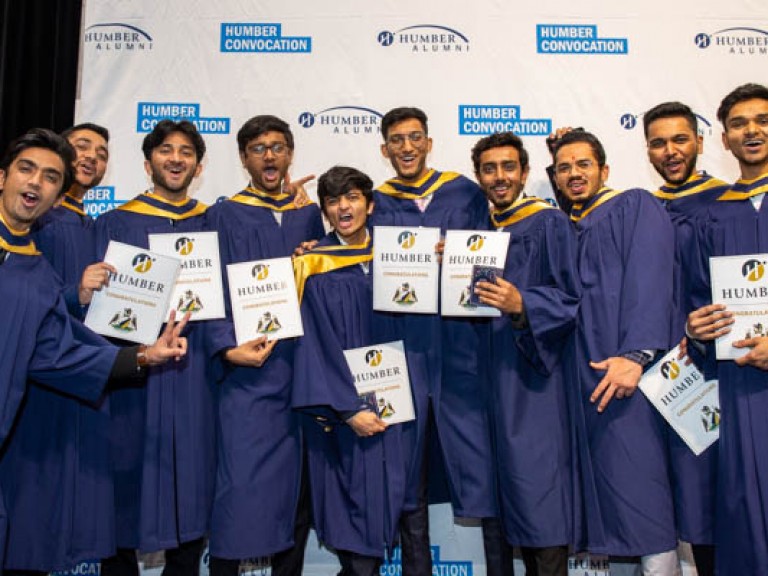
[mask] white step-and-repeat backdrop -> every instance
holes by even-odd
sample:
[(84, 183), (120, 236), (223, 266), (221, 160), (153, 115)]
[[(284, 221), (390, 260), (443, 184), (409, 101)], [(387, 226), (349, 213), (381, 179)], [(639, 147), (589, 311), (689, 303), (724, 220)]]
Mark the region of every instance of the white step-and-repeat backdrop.
[[(203, 173), (194, 186), (194, 196), (210, 204), (243, 188), (248, 178), (238, 159), (236, 132), (250, 116), (269, 113), (290, 122), (296, 143), (292, 176), (318, 175), (334, 164), (349, 164), (368, 172), (377, 183), (391, 175), (391, 167), (380, 155), (380, 117), (393, 106), (418, 106), (427, 112), (434, 144), (430, 166), (471, 174), (470, 148), (480, 136), (507, 129), (522, 136), (530, 153), (532, 171), (527, 193), (552, 197), (544, 169), (550, 161), (545, 144), (547, 133), (560, 126), (581, 126), (597, 134), (606, 146), (613, 188), (658, 187), (660, 181), (646, 160), (641, 114), (661, 101), (682, 100), (697, 112), (706, 147), (699, 166), (728, 181), (738, 176), (736, 162), (724, 151), (715, 112), (722, 97), (735, 86), (748, 81), (768, 82), (768, 4), (763, 0), (698, 0), (619, 2), (553, 0), (549, 2), (490, 0), (353, 1), (284, 0), (279, 2), (231, 0), (88, 0), (84, 10), (81, 74), (77, 119), (106, 125), (111, 132), (109, 171), (103, 185), (90, 193), (89, 211), (96, 216), (148, 188), (140, 147), (143, 137), (162, 117), (188, 118), (203, 132), (208, 148)], [(454, 525), (447, 507), (431, 510), (437, 575), (484, 575), (479, 529)], [(307, 574), (335, 574), (334, 558), (313, 545), (308, 552)], [(608, 574), (603, 562), (574, 561), (571, 574)], [(398, 567), (382, 568), (382, 574), (398, 574)]]

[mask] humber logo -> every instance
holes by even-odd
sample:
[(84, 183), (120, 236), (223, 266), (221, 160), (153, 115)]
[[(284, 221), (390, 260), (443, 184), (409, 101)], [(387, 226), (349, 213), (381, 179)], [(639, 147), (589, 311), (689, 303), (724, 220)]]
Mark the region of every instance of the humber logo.
[(732, 27), (710, 33), (702, 32), (695, 35), (694, 43), (697, 48), (704, 50), (712, 48), (718, 48), (724, 50), (733, 55), (768, 55), (768, 31), (751, 27)]
[(269, 275), (269, 269), (267, 265), (261, 264), (257, 264), (252, 268), (251, 275), (258, 280), (265, 280)]
[(230, 130), (230, 117), (205, 117), (201, 115), (199, 103), (189, 102), (137, 102), (137, 133), (149, 133), (162, 119), (187, 120), (193, 123), (201, 134), (228, 134)]
[(409, 231), (404, 231), (399, 234), (398, 238), (398, 242), (403, 249), (409, 249), (413, 247), (415, 243), (416, 236), (413, 232)]
[(471, 252), (475, 252), (479, 250), (483, 247), (484, 241), (484, 237), (478, 234), (474, 234), (468, 238), (467, 242), (467, 246)]
[(132, 265), (134, 270), (138, 273), (146, 273), (151, 269), (152, 265), (152, 258), (148, 254), (144, 253), (138, 253), (132, 260)]
[(750, 259), (743, 263), (741, 270), (742, 276), (747, 280), (751, 282), (756, 282), (763, 278), (765, 271), (765, 263), (754, 259)]
[(372, 350), (367, 351), (365, 356), (365, 360), (369, 366), (374, 367), (379, 366), (382, 360), (382, 350), (370, 349)]
[(94, 218), (125, 203), (125, 200), (120, 200), (116, 199), (115, 186), (98, 186), (87, 191), (84, 197), (84, 208), (86, 213)]
[(510, 131), (520, 136), (546, 136), (552, 132), (551, 118), (523, 118), (520, 105), (504, 104), (487, 105), (483, 104), (460, 104), (458, 108), (459, 124), (459, 135), (487, 135), (495, 132)]
[(602, 38), (598, 35), (597, 25), (549, 24), (536, 24), (537, 52), (541, 54), (617, 54), (621, 55), (628, 54), (629, 47), (628, 39), (624, 37)]
[(113, 22), (111, 23), (99, 23), (88, 26), (85, 30), (84, 39), (84, 44), (94, 47), (98, 51), (108, 51), (112, 52), (125, 51), (131, 52), (152, 50), (154, 40), (148, 32), (136, 26), (124, 23)]
[(621, 127), (626, 130), (630, 130), (634, 129), (637, 124), (637, 117), (639, 116), (630, 113), (626, 113), (621, 116), (620, 121)]
[(675, 360), (670, 360), (665, 362), (664, 362), (660, 368), (660, 371), (663, 377), (668, 380), (675, 380), (679, 376), (680, 372), (680, 367)]
[(221, 23), (220, 32), (220, 52), (226, 53), (312, 53), (312, 38), (308, 36), (287, 36), (283, 34), (282, 23), (242, 23)]
[(311, 128), (315, 126), (328, 127), (333, 134), (380, 134), (380, 121), (383, 115), (379, 112), (373, 109), (361, 106), (349, 106), (343, 105), (324, 109), (317, 112), (304, 111), (298, 116), (298, 123), (304, 128)]
[(377, 35), (377, 40), (380, 45), (387, 48), (396, 45), (403, 45), (412, 52), (433, 53), (469, 52), (470, 42), (467, 36), (456, 29), (440, 25), (428, 24), (417, 24), (394, 31), (384, 30)]
[(175, 245), (176, 252), (181, 255), (186, 256), (192, 253), (194, 245), (194, 241), (190, 238), (185, 237), (181, 237), (176, 240)]

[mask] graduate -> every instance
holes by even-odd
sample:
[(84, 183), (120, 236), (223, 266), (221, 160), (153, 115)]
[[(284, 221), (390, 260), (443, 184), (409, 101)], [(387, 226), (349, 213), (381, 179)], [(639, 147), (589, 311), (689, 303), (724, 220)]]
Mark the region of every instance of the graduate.
[[(56, 391), (94, 403), (102, 399), (107, 378), (127, 378), (151, 365), (158, 365), (170, 358), (180, 359), (185, 354), (186, 340), (179, 336), (185, 322), (175, 325), (172, 320), (154, 346), (134, 346), (117, 349), (70, 317), (63, 298), (61, 282), (47, 261), (41, 256), (30, 234), (30, 228), (59, 198), (61, 191), (71, 184), (74, 152), (67, 141), (48, 130), (34, 129), (12, 142), (0, 166), (0, 294), (6, 315), (6, 328), (0, 335), (0, 387), (3, 399), (0, 442), (5, 442), (25, 391), (27, 378)], [(18, 512), (38, 512), (33, 509), (19, 508), (9, 519), (4, 512), (0, 516), (0, 561), (6, 551), (7, 521), (23, 526), (30, 520)], [(11, 540), (8, 552), (16, 563), (26, 559), (36, 571), (47, 558), (17, 553)], [(3, 481), (0, 505), (17, 502), (18, 483)], [(39, 476), (37, 482), (48, 480), (58, 483), (62, 478)], [(63, 550), (63, 556), (57, 558), (66, 560), (68, 550)], [(48, 525), (41, 525), (38, 530), (49, 529)]]
[[(137, 569), (136, 548), (146, 552), (165, 549), (166, 571), (183, 570), (190, 573), (198, 567), (207, 531), (213, 492), (215, 468), (215, 402), (214, 385), (207, 376), (205, 348), (205, 322), (196, 322), (188, 329), (189, 353), (182, 362), (147, 371), (147, 387), (120, 390), (110, 395), (112, 453), (115, 485), (117, 554), (102, 561), (102, 574), (107, 576)], [(161, 120), (145, 138), (142, 145), (146, 171), (154, 187), (97, 219), (97, 255), (103, 256), (111, 239), (147, 249), (149, 234), (205, 231), (205, 205), (188, 197), (189, 185), (201, 173), (206, 144), (191, 121)]]
[[(503, 542), (496, 516), (497, 510), (485, 386), (477, 353), (488, 329), (488, 322), (468, 319), (443, 318), (437, 315), (405, 314), (382, 314), (382, 322), (391, 322), (393, 335), (404, 341), (409, 366), (417, 421), (403, 426), (411, 453), (407, 457), (410, 464), (404, 514), (401, 521), (402, 568), (407, 572), (431, 573), (427, 503), (427, 485), (439, 486), (443, 467), (455, 517), (484, 518), (484, 543), (489, 574), (508, 573), (512, 568), (502, 562), (498, 548)], [(443, 233), (450, 229), (486, 229), (488, 219), (488, 205), (482, 190), (473, 182), (458, 173), (438, 171), (427, 167), (427, 158), (433, 145), (428, 133), (426, 113), (417, 108), (402, 107), (391, 110), (382, 118), (382, 155), (389, 160), (397, 176), (385, 182), (374, 193), (375, 210), (369, 221), (371, 225), (439, 227)], [(429, 459), (444, 465), (430, 466), (433, 478), (427, 476)]]
[[(643, 123), (649, 162), (664, 180), (663, 185), (653, 193), (662, 203), (670, 217), (675, 231), (674, 302), (675, 312), (672, 324), (671, 345), (675, 345), (684, 337), (686, 316), (692, 309), (691, 276), (696, 277), (702, 261), (694, 256), (698, 251), (696, 244), (698, 220), (705, 217), (706, 208), (729, 187), (725, 182), (696, 169), (698, 157), (703, 151), (703, 137), (699, 134), (697, 117), (689, 107), (679, 102), (665, 102), (653, 107), (644, 114)], [(674, 494), (675, 511), (679, 538), (691, 544), (698, 576), (714, 576), (714, 519), (717, 460), (717, 443), (697, 457), (677, 434), (670, 428), (668, 435)]]
[[(297, 574), (302, 570), (304, 549), (310, 525), (310, 505), (305, 483), (301, 483), (302, 457), (298, 418), (291, 410), (291, 390), (295, 341), (268, 342), (263, 338), (237, 345), (230, 311), (227, 320), (213, 323), (210, 346), (218, 388), (218, 465), (210, 538), (210, 571), (213, 576), (237, 575), (241, 560), (272, 555), (272, 575)], [(293, 189), (312, 177), (306, 177), (290, 185), (288, 171), (293, 157), (294, 141), (288, 124), (275, 116), (262, 115), (250, 119), (240, 129), (237, 136), (240, 158), (251, 179), (245, 190), (211, 208), (208, 215), (210, 227), (218, 232), (223, 266), (233, 263), (289, 256), (303, 241), (320, 239), (324, 233), (320, 211), (314, 203), (298, 207), (293, 197)]]
[(312, 251), (296, 259), (294, 265), (302, 299), (303, 336), (296, 345), (293, 406), (307, 414), (302, 423), (307, 446), (314, 524), (319, 541), (337, 552), (345, 576), (372, 576), (377, 574), (387, 546), (391, 550), (397, 534), (397, 522), (404, 502), (406, 473), (402, 455), (401, 424), (388, 427), (372, 408), (360, 399), (344, 357), (343, 350), (376, 344), (371, 280), (372, 244), (365, 222), (373, 209), (373, 183), (366, 175), (352, 168), (334, 167), (319, 178), (318, 197), (324, 213), (333, 229)]
[(576, 268), (576, 240), (566, 215), (543, 200), (522, 195), (529, 171), (528, 156), (521, 140), (511, 132), (492, 134), (478, 141), (471, 152), (476, 176), (493, 207), (491, 221), (493, 228), (511, 233), (503, 276), (494, 283), (481, 281), (475, 285), (480, 302), (502, 311), (501, 317), (493, 319), (489, 375), (492, 383), (490, 398), (502, 524), (509, 545), (520, 546), (528, 576), (567, 576), (569, 546), (574, 540), (573, 469), (570, 426), (569, 401), (579, 401), (572, 387), (574, 336), (580, 293), (580, 285)]
[(593, 134), (573, 131), (561, 137), (555, 145), (555, 176), (560, 191), (573, 203), (571, 214), (578, 240), (577, 265), (583, 289), (578, 320), (577, 372), (580, 386), (582, 416), (588, 435), (589, 457), (579, 459), (588, 521), (589, 551), (596, 553), (619, 556), (640, 556), (644, 574), (658, 573), (671, 574), (678, 570), (677, 541), (663, 418), (636, 388), (645, 368), (657, 353), (669, 349), (673, 289), (674, 237), (672, 226), (662, 206), (647, 191), (636, 189), (620, 192), (604, 186), (609, 173), (603, 147)]
[[(13, 493), (14, 499), (5, 498), (10, 523), (5, 570), (34, 570), (44, 572), (68, 569), (85, 560), (96, 559), (114, 554), (114, 497), (108, 439), (109, 421), (108, 402), (91, 405), (53, 392), (43, 387), (34, 386), (29, 389), (11, 439), (0, 461), (0, 478), (6, 494)], [(75, 151), (74, 180), (61, 199), (61, 204), (41, 216), (32, 228), (32, 236), (37, 247), (64, 283), (64, 296), (71, 313), (81, 319), (95, 289), (100, 289), (106, 280), (110, 266), (103, 263), (95, 264), (96, 254), (94, 220), (84, 212), (83, 199), (86, 192), (100, 183), (107, 169), (109, 133), (104, 127), (88, 123), (72, 127), (63, 133)], [(49, 478), (51, 482), (41, 483), (40, 478)], [(44, 430), (39, 423), (47, 422)]]
[[(724, 576), (763, 573), (768, 565), (768, 451), (764, 448), (768, 433), (768, 396), (768, 337), (753, 337), (737, 341), (733, 345), (744, 350), (745, 355), (734, 361), (717, 361), (721, 415), (718, 464), (717, 500), (715, 532), (717, 574)], [(756, 84), (745, 84), (735, 89), (722, 100), (717, 115), (724, 128), (722, 139), (724, 145), (739, 162), (741, 178), (711, 205), (701, 225), (700, 244), (705, 262), (709, 257), (768, 253), (768, 205), (765, 201), (765, 193), (768, 189), (768, 87)], [(705, 352), (710, 359), (715, 353), (713, 340), (729, 332), (734, 316), (721, 304), (710, 304), (709, 299), (689, 315), (686, 330), (691, 339), (709, 343)], [(699, 294), (708, 294), (709, 278), (704, 275)]]

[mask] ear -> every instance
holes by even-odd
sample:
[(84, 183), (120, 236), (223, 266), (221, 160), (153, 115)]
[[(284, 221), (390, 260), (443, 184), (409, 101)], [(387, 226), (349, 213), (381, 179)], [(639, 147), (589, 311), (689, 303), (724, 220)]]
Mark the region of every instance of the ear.
[(200, 163), (198, 163), (195, 169), (195, 172), (194, 177), (197, 178), (201, 173), (203, 169), (203, 165)]
[(386, 143), (384, 143), (380, 145), (380, 147), (381, 153), (384, 158), (389, 159), (390, 159), (389, 151), (387, 147)]
[(6, 171), (4, 170), (0, 170), (0, 191), (3, 188), (6, 176)]
[(144, 164), (145, 171), (147, 175), (151, 178), (152, 176), (152, 172), (151, 165), (150, 161), (145, 159)]
[(604, 186), (606, 184), (605, 183), (608, 179), (610, 171), (609, 165), (606, 164), (601, 168), (600, 173), (601, 181)]
[(730, 151), (731, 151), (731, 149), (728, 141), (726, 132), (724, 130), (721, 137), (723, 145), (725, 150)]
[(245, 151), (241, 151), (239, 154), (239, 155), (241, 162), (245, 168), (246, 157), (246, 153)]
[(703, 153), (704, 149), (704, 140), (702, 135), (698, 134), (697, 134), (696, 138), (697, 144), (697, 154), (700, 155)]
[(431, 153), (432, 149), (433, 141), (431, 137), (428, 137), (427, 139), (426, 154), (427, 154)]
[(372, 213), (374, 209), (375, 203), (373, 200), (371, 200), (368, 205), (366, 212), (369, 217)]
[(527, 165), (521, 174), (521, 183), (522, 187), (524, 187), (527, 181), (530, 169), (530, 165)]

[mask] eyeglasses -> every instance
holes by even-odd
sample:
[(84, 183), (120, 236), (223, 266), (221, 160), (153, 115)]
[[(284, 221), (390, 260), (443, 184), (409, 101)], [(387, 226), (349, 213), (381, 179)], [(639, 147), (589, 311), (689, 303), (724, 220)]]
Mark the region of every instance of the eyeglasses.
[(567, 163), (558, 164), (555, 169), (557, 174), (563, 175), (568, 174), (575, 168), (578, 172), (584, 172), (588, 171), (593, 168), (596, 164), (593, 160), (585, 159), (576, 162), (572, 165)]
[(275, 156), (283, 155), (287, 151), (288, 147), (285, 143), (275, 143), (270, 145), (260, 144), (253, 145), (248, 148), (249, 152), (257, 156), (264, 156), (268, 150), (272, 152)]
[(404, 146), (406, 139), (416, 146), (419, 146), (424, 140), (426, 136), (424, 132), (419, 131), (415, 131), (407, 134), (393, 134), (388, 137), (387, 140), (388, 145), (393, 148), (401, 148)]

